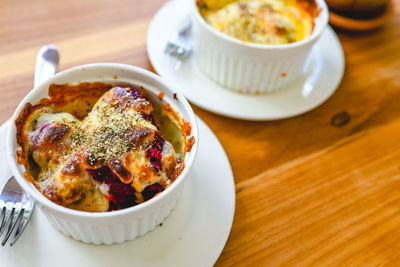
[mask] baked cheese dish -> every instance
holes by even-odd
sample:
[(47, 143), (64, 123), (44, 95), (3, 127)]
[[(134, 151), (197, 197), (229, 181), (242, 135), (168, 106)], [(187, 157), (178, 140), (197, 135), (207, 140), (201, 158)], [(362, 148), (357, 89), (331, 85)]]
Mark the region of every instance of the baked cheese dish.
[(148, 200), (164, 190), (174, 181), (184, 168), (184, 156), (191, 148), (195, 141), (193, 137), (189, 138), (191, 130), (190, 124), (177, 113), (168, 103), (163, 106), (161, 100), (154, 104), (143, 87), (119, 85), (114, 87), (104, 83), (81, 83), (77, 85), (63, 84), (52, 84), (49, 89), (49, 98), (43, 99), (36, 105), (26, 104), (16, 121), (19, 163), (26, 167), (25, 177), (46, 197), (57, 204), (73, 209), (93, 212), (117, 210), (133, 206)]
[(271, 45), (287, 44), (299, 41), (311, 35), (314, 27), (314, 20), (318, 15), (319, 9), (315, 1), (311, 0), (210, 0), (198, 0), (197, 4), (200, 13), (207, 23), (219, 31), (229, 36), (244, 42)]

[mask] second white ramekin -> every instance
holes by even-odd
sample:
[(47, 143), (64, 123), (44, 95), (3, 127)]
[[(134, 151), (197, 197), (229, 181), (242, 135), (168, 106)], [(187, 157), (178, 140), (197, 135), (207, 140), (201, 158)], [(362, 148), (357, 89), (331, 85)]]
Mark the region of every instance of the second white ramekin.
[(315, 20), (315, 25), (312, 35), (298, 42), (281, 45), (265, 45), (249, 43), (245, 43), (222, 33), (210, 26), (201, 16), (196, 5), (196, 0), (190, 0), (192, 3), (192, 13), (194, 44), (194, 55), (197, 66), (201, 69), (204, 74), (222, 86), (235, 92), (256, 94), (273, 92), (292, 82), (302, 71), (304, 63), (312, 48), (326, 26), (328, 21), (328, 8), (323, 0), (315, 0), (320, 9), (320, 13)]
[[(59, 73), (32, 90), (20, 103), (12, 117), (12, 124), (8, 132), (7, 151), (10, 166), (13, 174), (25, 192), (32, 196), (36, 204), (43, 212), (55, 228), (59, 230), (66, 235), (87, 243), (102, 244), (120, 243), (142, 235), (154, 229), (168, 215), (175, 205), (180, 195), (189, 170), (193, 163), (198, 148), (198, 130), (195, 116), (190, 106), (182, 94), (178, 92), (166, 81), (160, 77), (148, 71), (128, 65), (109, 63), (99, 63), (75, 67)], [(30, 183), (24, 177), (24, 167), (17, 163), (17, 156), (16, 131), (14, 122), (26, 103), (37, 104), (41, 98), (48, 97), (48, 88), (51, 83), (73, 83), (97, 81), (115, 84), (126, 84), (144, 86), (154, 101), (159, 102), (157, 96), (159, 92), (165, 93), (163, 101), (167, 102), (184, 118), (192, 125), (191, 137), (193, 135), (196, 141), (191, 151), (185, 154), (185, 168), (175, 181), (164, 191), (150, 200), (136, 206), (121, 210), (108, 212), (86, 212), (74, 210), (55, 204), (44, 196)]]

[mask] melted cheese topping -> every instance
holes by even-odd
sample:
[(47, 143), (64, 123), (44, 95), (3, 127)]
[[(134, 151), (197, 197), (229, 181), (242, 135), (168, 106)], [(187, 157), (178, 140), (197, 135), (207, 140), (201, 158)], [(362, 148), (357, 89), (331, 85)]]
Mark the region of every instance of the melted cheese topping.
[(97, 102), (88, 116), (84, 119), (81, 127), (81, 131), (77, 137), (77, 142), (82, 141), (87, 144), (87, 148), (91, 154), (95, 155), (99, 159), (107, 161), (121, 154), (131, 150), (132, 146), (126, 135), (127, 131), (135, 127), (150, 129), (157, 132), (157, 127), (142, 117), (142, 112), (133, 107), (140, 103), (148, 106), (149, 110), (148, 115), (153, 110), (149, 101), (139, 97), (130, 104), (128, 100), (130, 95), (128, 94), (121, 97), (115, 97), (113, 90), (111, 90), (101, 97)]
[(285, 44), (299, 41), (311, 35), (313, 30), (314, 20), (314, 14), (308, 9), (311, 5), (311, 10), (316, 10), (316, 5), (305, 1), (295, 0), (239, 0), (235, 1), (229, 0), (203, 0), (198, 2), (200, 13), (210, 25), (219, 31), (232, 37), (242, 41), (260, 44)]
[[(147, 200), (148, 196), (139, 194), (149, 186), (157, 184), (164, 189), (171, 183), (177, 163), (177, 155), (172, 145), (159, 135), (157, 126), (153, 122), (152, 117), (153, 107), (149, 100), (131, 91), (130, 87), (114, 87), (107, 92), (99, 99), (85, 118), (81, 120), (66, 112), (56, 112), (50, 107), (41, 108), (30, 114), (27, 123), (28, 146), (25, 150), (28, 155), (30, 173), (35, 177), (35, 184), (42, 193), (51, 200), (61, 205), (75, 209), (89, 211), (108, 211), (112, 201), (116, 202), (124, 200), (115, 200), (117, 187), (125, 186), (123, 198), (137, 198), (128, 205), (133, 205)], [(115, 179), (121, 180), (116, 184)], [(95, 177), (98, 172), (100, 177)]]

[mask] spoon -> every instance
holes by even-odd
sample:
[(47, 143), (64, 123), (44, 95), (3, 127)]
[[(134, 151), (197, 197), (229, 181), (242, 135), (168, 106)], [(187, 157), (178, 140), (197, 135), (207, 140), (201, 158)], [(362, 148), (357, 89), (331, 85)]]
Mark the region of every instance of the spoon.
[(59, 61), (59, 53), (57, 49), (54, 45), (44, 45), (39, 51), (36, 60), (34, 80), (34, 87), (38, 86), (41, 83), (47, 80), (56, 73)]

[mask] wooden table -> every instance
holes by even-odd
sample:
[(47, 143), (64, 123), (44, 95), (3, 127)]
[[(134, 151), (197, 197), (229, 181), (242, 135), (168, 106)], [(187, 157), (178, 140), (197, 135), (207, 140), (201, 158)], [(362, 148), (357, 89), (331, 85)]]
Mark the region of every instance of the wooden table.
[[(228, 242), (216, 266), (237, 265), (297, 265), (376, 265), (400, 266), (400, 9), (396, 5), (393, 19), (382, 29), (365, 34), (338, 33), (345, 52), (346, 68), (342, 83), (332, 97), (321, 106), (308, 113), (294, 118), (271, 122), (254, 122), (235, 120), (219, 116), (194, 106), (195, 112), (211, 127), (222, 143), (232, 164), (236, 184), (237, 202), (234, 222)], [(107, 61), (125, 63), (152, 69), (146, 53), (146, 32), (152, 17), (166, 0), (71, 0), (67, 1), (39, 0), (1, 0), (0, 8), (0, 123), (9, 118), (17, 104), (32, 87), (34, 64), (37, 51), (43, 44), (54, 43), (61, 52), (60, 70), (81, 64)]]

